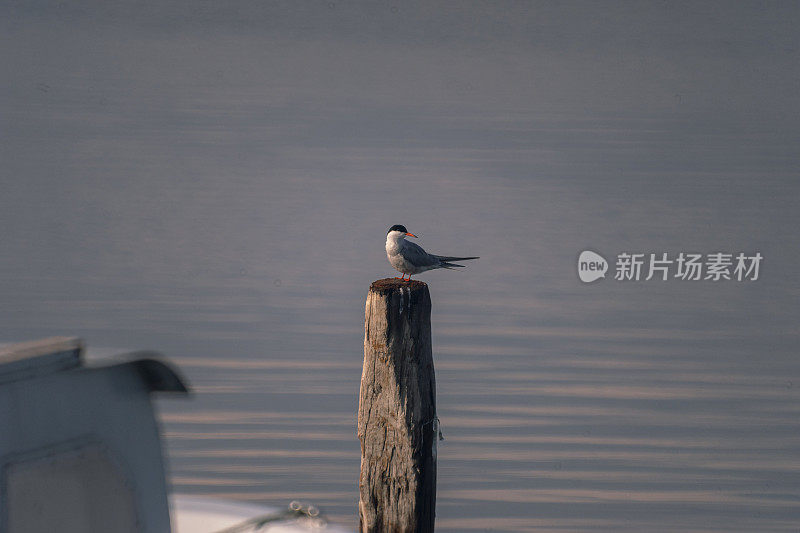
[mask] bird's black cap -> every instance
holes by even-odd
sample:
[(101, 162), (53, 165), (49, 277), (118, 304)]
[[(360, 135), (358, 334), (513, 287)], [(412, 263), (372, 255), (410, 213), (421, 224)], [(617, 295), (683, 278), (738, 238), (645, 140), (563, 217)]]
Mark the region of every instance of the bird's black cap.
[(408, 232), (405, 226), (401, 225), (393, 225), (387, 232), (387, 234), (392, 231), (399, 231), (403, 233), (408, 233)]

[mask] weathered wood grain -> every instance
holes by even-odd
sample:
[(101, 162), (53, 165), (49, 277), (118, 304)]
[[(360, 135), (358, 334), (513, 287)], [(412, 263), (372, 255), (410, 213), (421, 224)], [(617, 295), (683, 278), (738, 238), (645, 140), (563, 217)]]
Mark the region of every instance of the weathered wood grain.
[(358, 419), (358, 434), (361, 446), (360, 500), (359, 504), (361, 532), (432, 532), (434, 528), (436, 487), (436, 464), (434, 440), (438, 438), (438, 421), (436, 417), (434, 368), (432, 359), (430, 318), (431, 302), (427, 285), (421, 282), (386, 279), (373, 282), (367, 298), (365, 320), (364, 361), (361, 383)]

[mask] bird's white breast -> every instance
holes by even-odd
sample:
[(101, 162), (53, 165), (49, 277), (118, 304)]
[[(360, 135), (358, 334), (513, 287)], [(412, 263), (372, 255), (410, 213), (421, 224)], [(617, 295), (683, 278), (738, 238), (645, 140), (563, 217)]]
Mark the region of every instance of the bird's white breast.
[(401, 273), (410, 274), (418, 273), (418, 270), (412, 264), (405, 260), (402, 253), (402, 249), (405, 242), (403, 238), (392, 238), (391, 233), (387, 238), (385, 247), (388, 260), (393, 267)]

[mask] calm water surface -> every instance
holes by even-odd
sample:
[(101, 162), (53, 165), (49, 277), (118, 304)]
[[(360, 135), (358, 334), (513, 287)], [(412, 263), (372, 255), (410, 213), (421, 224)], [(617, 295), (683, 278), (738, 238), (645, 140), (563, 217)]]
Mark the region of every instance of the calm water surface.
[[(647, 80), (665, 64), (641, 62), (637, 47), (606, 42), (600, 52), (580, 41), (562, 60), (546, 46), (476, 46), (463, 56), (451, 43), (383, 41), (370, 33), (366, 43), (224, 30), (166, 33), (83, 23), (79, 15), (57, 21), (19, 16), (23, 23), (8, 27), (2, 39), (20, 53), (3, 55), (3, 71), (15, 73), (0, 91), (3, 114), (0, 279), (0, 340), (7, 342), (63, 334), (82, 336), (97, 355), (147, 348), (159, 350), (182, 370), (194, 389), (191, 398), (158, 400), (173, 491), (276, 504), (301, 497), (319, 505), (334, 520), (356, 527), (359, 451), (355, 423), (362, 358), (364, 301), (371, 281), (392, 275), (382, 247), (388, 226), (403, 223), (433, 252), (482, 256), (461, 272), (430, 272), (419, 277), (430, 285), (439, 415), (446, 440), (439, 445), (438, 531), (796, 531), (800, 524), (800, 343), (797, 230), (800, 201), (797, 106), (786, 86), (798, 77), (794, 51), (763, 67), (775, 82), (761, 89), (758, 72), (723, 69), (758, 56), (681, 56), (670, 65), (695, 77), (685, 86), (670, 78), (657, 88)], [(576, 256), (587, 248), (613, 259), (619, 252), (759, 252), (765, 257), (758, 282), (601, 281), (585, 286), (576, 277)], [(538, 67), (548, 74), (538, 81), (523, 73)]]

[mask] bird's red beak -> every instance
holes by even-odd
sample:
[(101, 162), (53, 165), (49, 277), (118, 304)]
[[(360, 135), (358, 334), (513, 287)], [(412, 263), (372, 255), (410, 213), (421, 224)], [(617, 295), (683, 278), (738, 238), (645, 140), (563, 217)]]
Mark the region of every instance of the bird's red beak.
[(417, 236), (411, 233), (405, 233), (406, 236), (415, 237), (413, 238), (418, 238)]

